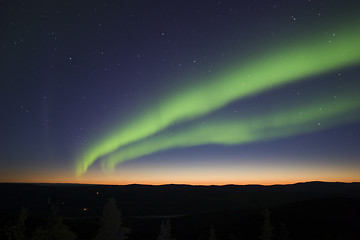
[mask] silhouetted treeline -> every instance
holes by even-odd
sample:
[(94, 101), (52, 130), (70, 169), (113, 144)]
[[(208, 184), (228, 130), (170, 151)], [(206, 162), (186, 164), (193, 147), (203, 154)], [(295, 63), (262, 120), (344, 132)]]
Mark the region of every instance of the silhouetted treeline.
[[(110, 198), (104, 207), (103, 211), (103, 215), (99, 220), (98, 228), (91, 238), (83, 238), (81, 230), (78, 237), (64, 222), (64, 218), (59, 215), (59, 205), (53, 205), (46, 221), (40, 221), (30, 218), (31, 215), (27, 209), (22, 209), (16, 219), (6, 224), (1, 230), (2, 232), (1, 239), (16, 240), (69, 240), (82, 239), (105, 240), (113, 240), (140, 239), (139, 236), (132, 237), (133, 233), (130, 228), (125, 226), (120, 212), (117, 206), (115, 199)], [(214, 240), (220, 239), (241, 240), (250, 239), (269, 240), (280, 240), (301, 239), (296, 236), (303, 236), (303, 233), (289, 233), (285, 223), (282, 223), (278, 226), (274, 226), (273, 221), (271, 216), (272, 212), (269, 208), (261, 209), (261, 227), (257, 226), (251, 226), (256, 230), (252, 232), (253, 236), (237, 232), (242, 227), (239, 221), (239, 228), (233, 227), (231, 233), (228, 228), (227, 230), (222, 227), (217, 228), (212, 225), (208, 227), (208, 233), (201, 232), (197, 234), (197, 238), (191, 239)], [(187, 229), (182, 229), (183, 233), (177, 238), (172, 229), (170, 218), (161, 222), (157, 237), (149, 235), (144, 239), (164, 240), (189, 239), (183, 237), (186, 233)], [(307, 236), (307, 239), (358, 239), (357, 236), (346, 233), (339, 234), (331, 228), (326, 230), (316, 229), (317, 233), (312, 236)], [(82, 231), (88, 231), (88, 226), (83, 222)], [(146, 231), (146, 229), (138, 229), (138, 231)], [(273, 231), (277, 227), (280, 231)], [(177, 223), (180, 220), (175, 218)], [(307, 225), (304, 223), (302, 227)]]
[[(356, 189), (354, 184), (336, 184), (335, 190), (328, 184), (314, 183), (325, 188), (318, 192), (312, 183), (308, 189), (303, 185), (296, 185), (294, 190), (289, 186), (285, 186), (286, 192), (281, 188), (247, 187), (249, 191), (233, 186), (222, 187), (207, 188), (194, 199), (185, 194), (193, 194), (195, 189), (205, 189), (188, 186), (166, 186), (158, 188), (151, 186), (134, 186), (120, 187), (120, 189), (129, 188), (126, 192), (130, 193), (134, 203), (132, 213), (144, 213), (138, 215), (132, 214), (124, 206), (129, 206), (129, 202), (125, 205), (123, 199), (116, 194), (113, 198), (107, 197), (111, 191), (107, 192), (97, 186), (76, 186), (77, 189), (85, 188), (91, 201), (80, 202), (83, 198), (77, 199), (78, 194), (66, 195), (69, 187), (45, 185), (46, 191), (40, 185), (24, 185), (23, 187), (37, 190), (30, 193), (37, 196), (38, 201), (27, 204), (21, 199), (13, 198), (14, 203), (7, 208), (0, 196), (0, 240), (55, 240), (59, 239), (78, 240), (126, 239), (131, 240), (193, 240), (273, 240), (328, 239), (345, 240), (360, 239), (358, 228), (360, 224), (360, 197), (349, 189)], [(192, 204), (197, 207), (201, 202), (210, 207), (184, 212), (178, 211), (185, 205), (191, 205), (189, 199), (196, 201)], [(158, 215), (151, 204), (155, 201), (161, 202), (165, 209), (159, 208)], [(222, 204), (230, 200), (230, 206), (214, 206), (214, 202), (219, 203), (218, 196), (223, 196)], [(305, 193), (306, 197), (293, 200), (300, 193)], [(251, 207), (245, 207), (240, 205), (246, 201)], [(239, 199), (239, 208), (232, 205)], [(8, 197), (10, 193), (2, 192), (0, 183), (0, 191)], [(166, 194), (178, 196), (177, 200), (172, 196), (166, 196)], [(137, 193), (131, 195), (131, 188)], [(273, 198), (280, 198), (274, 204)], [(309, 198), (311, 191), (315, 197)], [(23, 208), (14, 209), (15, 205)], [(110, 186), (114, 191), (116, 186)]]

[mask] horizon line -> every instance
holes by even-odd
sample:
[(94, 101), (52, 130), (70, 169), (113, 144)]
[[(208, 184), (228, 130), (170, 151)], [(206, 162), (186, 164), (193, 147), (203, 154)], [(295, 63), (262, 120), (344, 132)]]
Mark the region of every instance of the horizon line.
[(86, 186), (84, 185), (103, 186), (132, 186), (136, 185), (141, 186), (170, 186), (168, 185), (177, 186), (181, 186), (204, 187), (215, 187), (238, 186), (262, 186), (266, 187), (277, 186), (283, 186), (300, 184), (317, 183), (334, 183), (349, 184), (360, 183), (360, 182), (355, 182), (333, 181), (323, 181), (316, 180), (312, 181), (307, 181), (299, 182), (285, 183), (263, 184), (250, 183), (248, 184), (235, 184), (231, 183), (227, 184), (208, 184), (210, 185), (203, 184), (199, 184), (173, 183), (155, 184), (135, 183), (123, 184), (119, 184), (97, 183), (82, 183), (60, 182), (52, 182), (54, 183), (48, 182), (0, 182), (0, 184), (38, 184), (57, 185), (61, 184), (66, 185), (81, 185)]

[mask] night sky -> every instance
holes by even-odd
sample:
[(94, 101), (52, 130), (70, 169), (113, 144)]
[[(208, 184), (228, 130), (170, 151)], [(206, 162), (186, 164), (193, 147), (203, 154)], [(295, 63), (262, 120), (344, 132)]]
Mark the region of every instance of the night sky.
[(200, 184), (280, 184), (309, 181), (360, 181), (360, 1), (320, 0), (167, 1), (9, 1), (0, 2), (0, 64), (1, 94), (0, 143), (0, 182), (39, 182), (125, 184), (165, 184), (169, 183)]

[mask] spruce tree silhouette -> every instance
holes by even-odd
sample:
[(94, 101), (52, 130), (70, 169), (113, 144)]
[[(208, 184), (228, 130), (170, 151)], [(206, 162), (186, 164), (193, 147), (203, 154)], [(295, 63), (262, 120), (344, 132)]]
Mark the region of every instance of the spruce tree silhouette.
[(157, 240), (175, 240), (175, 239), (171, 237), (171, 224), (169, 219), (167, 220), (161, 224), (160, 228), (160, 232), (158, 238), (157, 236)]
[(281, 223), (281, 233), (280, 231), (281, 236), (281, 240), (286, 240), (290, 239), (288, 237), (289, 233), (286, 227), (286, 224), (285, 223)]
[(230, 234), (230, 240), (236, 240), (236, 238), (234, 234)]
[(116, 202), (114, 198), (109, 198), (107, 203), (104, 208), (103, 212), (103, 216), (101, 220), (101, 226), (97, 235), (94, 240), (125, 240), (131, 229), (125, 228), (122, 225), (122, 219), (121, 214), (117, 207)]
[(209, 235), (209, 240), (216, 240), (217, 238), (216, 237), (215, 230), (211, 225)]
[(263, 212), (262, 210), (262, 214), (264, 218), (264, 222), (262, 228), (262, 234), (258, 237), (262, 240), (271, 240), (271, 239), (273, 235), (273, 231), (272, 233), (273, 227), (271, 226), (270, 219), (271, 212), (267, 207)]
[(35, 232), (35, 235), (30, 239), (35, 240), (74, 240), (77, 238), (75, 234), (71, 231), (69, 229), (63, 222), (63, 217), (59, 216), (58, 211), (59, 213), (59, 207), (57, 206), (52, 206), (51, 213), (50, 213), (47, 225), (43, 227), (38, 227)]
[(7, 225), (3, 230), (8, 238), (8, 240), (26, 240), (26, 226), (25, 226), (27, 218), (28, 218), (28, 210), (23, 208), (20, 212), (16, 223), (15, 224)]

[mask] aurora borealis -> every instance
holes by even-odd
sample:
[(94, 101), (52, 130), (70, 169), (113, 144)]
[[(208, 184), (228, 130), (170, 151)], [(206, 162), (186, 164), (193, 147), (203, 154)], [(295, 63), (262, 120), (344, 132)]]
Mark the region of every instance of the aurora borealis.
[[(218, 76), (200, 86), (192, 86), (188, 89), (161, 101), (166, 104), (151, 108), (148, 114), (141, 116), (115, 131), (97, 144), (91, 145), (80, 161), (77, 171), (81, 174), (98, 158), (108, 154), (120, 147), (148, 136), (167, 127), (171, 124), (193, 119), (206, 114), (219, 108), (234, 100), (238, 99), (293, 81), (298, 81), (310, 75), (318, 74), (328, 70), (333, 70), (340, 67), (360, 62), (360, 52), (356, 51), (360, 48), (360, 36), (354, 36), (355, 26), (345, 33), (341, 33), (334, 43), (330, 44), (324, 39), (308, 43), (305, 47), (293, 46), (287, 48), (292, 50), (277, 50), (268, 57), (258, 59), (248, 66), (230, 72), (222, 76)], [(209, 126), (210, 135), (219, 134), (216, 130), (221, 123), (217, 123), (217, 126)], [(150, 140), (149, 145), (156, 145), (161, 149), (163, 144), (156, 141)], [(194, 138), (187, 133), (181, 146), (190, 139)], [(203, 143), (211, 143), (211, 137), (207, 136)], [(167, 146), (172, 139), (163, 139)], [(134, 149), (135, 155), (140, 155), (140, 151)], [(111, 163), (118, 157), (111, 156)], [(278, 52), (284, 52), (284, 56), (279, 56)], [(346, 103), (342, 108), (346, 110)], [(118, 159), (122, 154), (120, 150)], [(224, 125), (229, 125), (225, 120)], [(173, 146), (177, 144), (169, 144)]]
[[(1, 165), (4, 172), (2, 181), (30, 181), (41, 178), (42, 183), (56, 175), (56, 182), (105, 183), (182, 183), (199, 184), (254, 183), (277, 183), (314, 180), (347, 181), (360, 181), (356, 172), (360, 172), (360, 151), (357, 146), (360, 140), (360, 99), (359, 95), (360, 57), (359, 4), (339, 0), (327, 2), (308, 1), (196, 1), (192, 3), (159, 1), (155, 3), (125, 1), (121, 2), (68, 2), (38, 3), (41, 7), (24, 2), (18, 6), (10, 2), (2, 3), (5, 38), (2, 42), (3, 50), (1, 79), (5, 79), (3, 90), (6, 118), (2, 119), (2, 146)], [(290, 173), (304, 168), (292, 179), (282, 178), (278, 171)], [(266, 172), (266, 165), (270, 171), (259, 179), (245, 179), (258, 171)], [(178, 170), (190, 174), (177, 178)], [(234, 170), (240, 165), (238, 180)], [(351, 169), (346, 171), (334, 173), (340, 169)], [(279, 180), (274, 179), (274, 174), (279, 176)]]
[[(116, 163), (120, 163), (124, 161), (165, 149), (180, 147), (194, 146), (204, 144), (224, 144), (226, 145), (237, 144), (274, 138), (286, 137), (300, 133), (316, 131), (331, 127), (338, 124), (354, 121), (358, 121), (360, 117), (357, 113), (360, 106), (360, 97), (355, 95), (347, 98), (345, 95), (345, 100), (336, 101), (335, 103), (330, 102), (318, 102), (310, 106), (303, 106), (282, 112), (278, 113), (273, 113), (269, 116), (256, 116), (263, 121), (257, 123), (256, 119), (239, 119), (231, 121), (220, 121), (197, 125), (191, 129), (184, 130), (175, 136), (162, 135), (154, 137), (124, 149), (121, 149), (105, 158), (105, 164), (110, 168), (114, 168)], [(326, 106), (324, 111), (317, 106)], [(321, 120), (325, 120), (325, 123)]]

